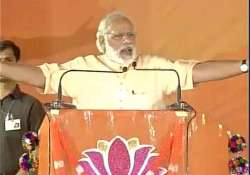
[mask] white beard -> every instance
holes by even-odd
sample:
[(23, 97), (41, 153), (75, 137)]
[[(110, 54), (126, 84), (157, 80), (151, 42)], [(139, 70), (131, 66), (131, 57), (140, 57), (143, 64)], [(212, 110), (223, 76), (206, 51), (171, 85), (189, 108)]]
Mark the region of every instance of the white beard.
[(114, 62), (115, 62), (119, 64), (131, 64), (135, 59), (137, 55), (136, 53), (136, 49), (133, 45), (129, 45), (125, 47), (130, 47), (132, 50), (132, 54), (130, 57), (129, 55), (124, 58), (120, 56), (119, 52), (124, 48), (119, 49), (121, 50), (116, 50), (110, 46), (108, 42), (105, 39), (105, 55), (106, 57)]

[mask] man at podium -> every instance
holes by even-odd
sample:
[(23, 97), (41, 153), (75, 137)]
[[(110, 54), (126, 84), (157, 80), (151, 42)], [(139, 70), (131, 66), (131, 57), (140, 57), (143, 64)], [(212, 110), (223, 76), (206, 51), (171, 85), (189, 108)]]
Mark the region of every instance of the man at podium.
[[(65, 71), (73, 69), (81, 70), (83, 71), (69, 72), (61, 80), (63, 95), (72, 97), (73, 103), (80, 109), (164, 109), (166, 106), (164, 100), (165, 95), (170, 94), (178, 89), (178, 74), (181, 89), (192, 89), (196, 84), (213, 80), (219, 80), (238, 75), (248, 71), (246, 60), (233, 60), (207, 61), (201, 62), (193, 60), (179, 60), (175, 61), (155, 55), (141, 55), (136, 53), (136, 31), (134, 26), (130, 19), (122, 13), (116, 11), (109, 14), (102, 19), (99, 25), (96, 35), (96, 41), (97, 47), (101, 54), (97, 55), (79, 56), (63, 64), (54, 63), (50, 64), (46, 63), (38, 67), (34, 67), (4, 63), (0, 63), (0, 75), (10, 78), (14, 80), (30, 84), (43, 89), (45, 94), (53, 93), (57, 93), (60, 79)], [(171, 69), (172, 71), (155, 70), (147, 71), (139, 71), (136, 69)], [(104, 73), (106, 70), (114, 73)], [(96, 71), (104, 71), (102, 72), (94, 72)]]

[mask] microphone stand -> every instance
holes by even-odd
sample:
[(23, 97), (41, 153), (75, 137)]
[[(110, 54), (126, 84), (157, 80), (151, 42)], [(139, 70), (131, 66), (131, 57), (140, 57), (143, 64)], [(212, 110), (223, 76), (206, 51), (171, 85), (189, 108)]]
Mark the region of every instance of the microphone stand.
[(57, 99), (58, 100), (47, 103), (45, 103), (45, 105), (49, 110), (54, 109), (74, 109), (77, 107), (74, 105), (69, 103), (65, 103), (62, 98), (62, 80), (65, 75), (70, 72), (84, 72), (101, 73), (123, 73), (127, 71), (127, 69), (125, 66), (122, 71), (110, 71), (94, 70), (87, 70), (75, 69), (71, 69), (64, 72), (61, 76), (59, 82), (57, 95)]
[[(84, 72), (103, 73), (123, 73), (127, 71), (127, 67), (124, 67), (122, 71), (111, 71), (93, 70), (89, 70), (73, 69), (65, 71), (61, 76), (59, 82), (57, 97), (57, 100), (49, 103), (45, 103), (45, 106), (49, 109), (69, 109), (76, 108), (76, 106), (72, 104), (66, 103), (62, 100), (62, 80), (65, 75), (70, 72)], [(170, 71), (175, 72), (175, 73), (177, 77), (178, 83), (176, 91), (177, 91), (176, 96), (176, 103), (166, 106), (167, 109), (176, 111), (181, 110), (189, 112), (194, 111), (194, 108), (186, 102), (182, 101), (181, 100), (181, 93), (180, 78), (178, 72), (174, 69), (137, 69), (136, 66), (136, 62), (133, 62), (132, 65), (133, 69), (139, 71)]]
[(194, 111), (194, 108), (186, 102), (182, 101), (181, 100), (181, 93), (180, 78), (178, 72), (174, 69), (137, 69), (136, 66), (136, 62), (133, 62), (132, 65), (134, 68), (134, 70), (143, 71), (170, 71), (175, 72), (175, 73), (177, 77), (178, 83), (177, 88), (176, 99), (176, 103), (174, 103), (170, 105), (169, 105), (165, 107), (169, 110), (173, 110), (176, 111), (181, 110), (189, 112)]
[(177, 90), (176, 97), (176, 103), (171, 104), (166, 107), (168, 110), (179, 111), (185, 111), (193, 114), (193, 116), (188, 120), (186, 128), (186, 133), (185, 140), (186, 138), (185, 155), (186, 153), (185, 159), (185, 163), (184, 167), (185, 175), (189, 175), (189, 143), (189, 139), (188, 134), (189, 126), (191, 122), (196, 116), (196, 112), (194, 108), (186, 102), (182, 101), (181, 100), (181, 93), (180, 78), (178, 72), (174, 69), (137, 69), (136, 66), (136, 62), (133, 62), (132, 65), (134, 68), (134, 70), (143, 71), (170, 71), (175, 72), (176, 75), (178, 80)]

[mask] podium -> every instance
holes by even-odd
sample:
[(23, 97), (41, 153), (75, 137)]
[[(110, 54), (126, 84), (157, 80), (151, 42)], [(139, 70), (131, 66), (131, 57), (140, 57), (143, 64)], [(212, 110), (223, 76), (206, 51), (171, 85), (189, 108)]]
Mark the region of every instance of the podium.
[(49, 112), (40, 129), (39, 166), (39, 175), (69, 175), (73, 174), (90, 175), (98, 174), (103, 175), (129, 175), (127, 174), (135, 175), (139, 174), (148, 175), (159, 175), (163, 174), (172, 175), (186, 175), (188, 167), (188, 151), (187, 139), (188, 123), (193, 118), (192, 114), (184, 111), (130, 110), (90, 110), (62, 109), (61, 110)]

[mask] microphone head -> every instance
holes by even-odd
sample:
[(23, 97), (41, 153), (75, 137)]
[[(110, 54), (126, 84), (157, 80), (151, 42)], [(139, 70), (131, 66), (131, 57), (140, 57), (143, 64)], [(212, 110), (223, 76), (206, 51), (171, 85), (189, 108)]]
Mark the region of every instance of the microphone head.
[(122, 70), (122, 72), (127, 72), (128, 68), (129, 67), (123, 67)]
[[(131, 65), (135, 70), (137, 63), (135, 61), (134, 62), (133, 61)], [(126, 66), (122, 68), (122, 72), (127, 72), (128, 70), (128, 66), (127, 68)]]
[(137, 62), (135, 61), (133, 62), (132, 63), (132, 67), (135, 69), (137, 65)]

